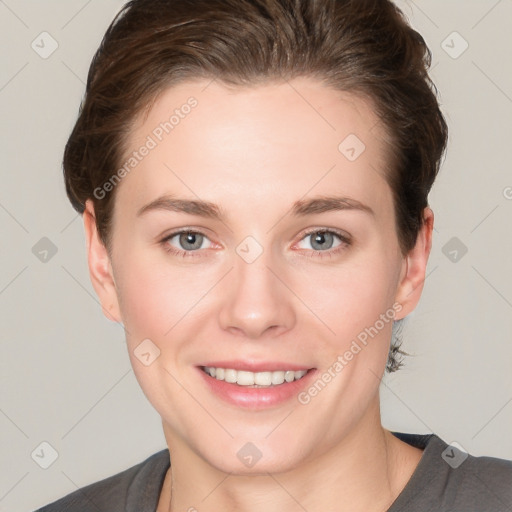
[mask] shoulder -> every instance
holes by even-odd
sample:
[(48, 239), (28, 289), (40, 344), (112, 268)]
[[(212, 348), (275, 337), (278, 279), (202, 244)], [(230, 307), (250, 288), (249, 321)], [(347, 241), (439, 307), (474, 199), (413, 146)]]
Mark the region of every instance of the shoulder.
[(422, 435), (394, 433), (399, 438), (424, 450), (422, 458), (411, 478), (389, 512), (405, 510), (431, 510), (457, 512), (503, 512), (512, 510), (512, 460), (487, 456), (477, 456), (467, 453), (457, 443), (449, 444), (435, 434)]
[(456, 498), (464, 505), (468, 507), (475, 504), (480, 510), (505, 511), (512, 510), (512, 460), (486, 456), (475, 456), (468, 454), (462, 454), (462, 457), (468, 457), (457, 467), (452, 469), (450, 473), (451, 480), (457, 483), (460, 496)]
[(121, 472), (81, 488), (56, 501), (36, 510), (35, 512), (124, 512), (139, 504), (134, 501), (144, 499), (146, 504), (154, 501), (156, 506), (164, 476), (169, 466), (169, 452), (167, 448), (152, 455), (142, 462)]

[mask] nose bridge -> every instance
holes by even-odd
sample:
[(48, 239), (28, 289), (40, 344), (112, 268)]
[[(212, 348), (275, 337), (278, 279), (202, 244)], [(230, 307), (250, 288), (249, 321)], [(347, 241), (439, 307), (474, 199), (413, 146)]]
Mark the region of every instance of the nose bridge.
[(276, 270), (279, 266), (279, 261), (272, 257), (273, 253), (270, 247), (265, 247), (252, 236), (247, 236), (236, 248), (233, 262), (234, 268), (231, 274), (229, 291), (223, 306), (220, 317), (221, 324), (224, 329), (242, 331), (246, 337), (255, 338), (261, 337), (270, 327), (277, 334), (292, 327), (295, 317), (290, 295), (285, 287), (275, 275)]

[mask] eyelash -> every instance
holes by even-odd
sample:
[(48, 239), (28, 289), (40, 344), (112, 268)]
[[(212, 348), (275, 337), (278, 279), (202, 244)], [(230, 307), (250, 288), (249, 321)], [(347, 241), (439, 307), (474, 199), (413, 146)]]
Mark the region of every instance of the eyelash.
[[(303, 234), (299, 241), (301, 241), (309, 235), (317, 233), (328, 233), (336, 235), (340, 239), (341, 243), (340, 245), (333, 249), (322, 251), (308, 250), (314, 253), (308, 257), (323, 258), (331, 258), (347, 248), (352, 244), (350, 237), (340, 231), (330, 228), (315, 228)], [(168, 242), (177, 235), (184, 234), (198, 234), (208, 238), (207, 235), (199, 231), (188, 229), (183, 229), (174, 232), (168, 235), (160, 242), (163, 246), (165, 251), (176, 256), (180, 256), (184, 258), (189, 257), (200, 257), (204, 256), (199, 249), (188, 251), (179, 250), (169, 244)]]

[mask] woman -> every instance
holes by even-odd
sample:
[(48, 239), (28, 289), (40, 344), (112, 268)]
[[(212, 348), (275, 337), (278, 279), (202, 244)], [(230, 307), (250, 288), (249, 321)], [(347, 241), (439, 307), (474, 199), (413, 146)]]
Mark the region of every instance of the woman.
[(512, 507), (512, 461), (468, 455), (435, 436), (391, 432), (381, 426), (378, 390), (384, 372), (398, 369), (400, 348), (392, 342), (394, 325), (414, 310), (420, 298), (430, 250), (434, 217), (427, 200), (445, 149), (448, 131), (427, 72), (431, 55), (421, 36), (407, 24), (399, 10), (388, 0), (213, 0), (175, 1), (135, 0), (128, 3), (109, 28), (91, 66), (85, 99), (64, 155), (66, 189), (74, 208), (83, 214), (91, 279), (107, 317), (123, 324), (133, 369), (144, 393), (160, 415), (168, 448), (119, 474), (75, 492), (40, 511), (79, 510), (126, 511), (263, 511), (320, 510), (394, 512), (401, 510), (499, 511)]

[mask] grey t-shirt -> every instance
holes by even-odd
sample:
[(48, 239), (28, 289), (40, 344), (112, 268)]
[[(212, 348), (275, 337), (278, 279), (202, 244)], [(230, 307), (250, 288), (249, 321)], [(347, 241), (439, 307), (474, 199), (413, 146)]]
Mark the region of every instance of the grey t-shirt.
[[(395, 436), (411, 445), (424, 450), (422, 457), (407, 484), (387, 512), (512, 512), (512, 460), (483, 456), (478, 457), (467, 454), (448, 444), (435, 434), (413, 434), (393, 432)], [(170, 465), (169, 451), (166, 449), (154, 454), (141, 463), (115, 475), (82, 488), (53, 503), (39, 509), (34, 512), (155, 512), (165, 475)]]

